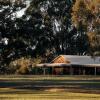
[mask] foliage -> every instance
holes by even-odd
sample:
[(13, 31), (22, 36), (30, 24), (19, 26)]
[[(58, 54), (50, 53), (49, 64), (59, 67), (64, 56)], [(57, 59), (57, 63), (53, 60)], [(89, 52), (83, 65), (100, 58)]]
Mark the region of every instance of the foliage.
[(77, 27), (79, 31), (83, 31), (87, 33), (89, 39), (90, 45), (91, 48), (94, 52), (98, 50), (99, 52), (100, 50), (100, 27), (99, 29), (100, 23), (100, 17), (99, 19), (100, 15), (100, 0), (76, 0), (75, 4), (73, 5), (72, 12), (73, 10), (72, 15), (72, 20), (73, 24)]
[[(50, 62), (52, 58), (60, 54), (79, 55), (85, 55), (96, 51), (96, 55), (100, 54), (98, 53), (97, 53), (100, 49), (98, 46), (100, 43), (98, 36), (96, 37), (95, 38), (95, 34), (99, 34), (100, 29), (99, 26), (100, 22), (99, 17), (100, 10), (99, 12), (99, 0), (92, 0), (89, 4), (87, 0), (76, 0), (31, 0), (30, 4), (27, 8), (26, 0), (0, 0), (0, 72), (1, 74), (10, 72), (9, 71), (10, 70), (11, 71), (7, 65), (12, 66), (11, 69), (13, 70), (11, 73), (15, 72), (17, 68), (18, 69), (19, 69), (19, 65), (13, 68), (13, 63), (12, 65), (13, 62), (23, 58), (27, 59), (27, 61), (29, 56), (30, 56), (29, 60), (35, 58), (33, 62), (37, 63), (38, 62)], [(25, 13), (22, 17), (18, 18), (17, 15), (18, 11), (24, 10), (22, 9), (26, 9)], [(21, 73), (27, 73), (25, 67), (22, 67), (23, 72)], [(89, 50), (90, 46), (92, 48), (91, 52)], [(22, 62), (26, 63), (26, 60), (25, 61), (21, 60)], [(72, 17), (71, 19), (71, 15), (72, 13)], [(98, 40), (98, 42), (96, 41), (94, 40)], [(30, 65), (25, 64), (28, 66)], [(39, 57), (36, 56), (39, 55)]]
[(31, 74), (32, 73), (32, 69), (34, 68), (31, 68), (36, 66), (34, 65), (41, 63), (42, 62), (42, 58), (38, 56), (37, 57), (33, 59), (29, 57), (25, 58), (27, 57), (22, 57), (19, 59), (12, 61), (11, 62), (9, 65), (8, 71), (8, 75), (9, 73), (12, 74)]
[[(79, 41), (77, 45), (76, 42), (79, 37), (80, 38), (84, 37), (84, 41), (85, 40), (84, 33), (81, 37), (76, 35), (78, 34), (76, 28), (72, 26), (71, 21), (71, 9), (74, 2), (74, 0), (61, 0), (63, 1), (56, 0), (50, 1), (52, 0), (43, 0), (45, 1), (37, 0), (39, 1), (32, 0), (32, 1), (29, 7), (26, 12), (25, 17), (24, 15), (25, 21), (26, 19), (28, 23), (27, 28), (29, 33), (30, 32), (31, 37), (30, 39), (31, 43), (31, 47), (35, 47), (34, 50), (33, 49), (35, 55), (40, 55), (45, 56), (46, 53), (49, 49), (49, 52), (52, 52), (55, 57), (55, 55), (64, 54), (78, 54), (82, 55), (83, 53), (87, 51), (88, 43), (87, 44), (83, 42), (81, 43), (83, 44), (78, 44), (80, 43)], [(77, 38), (73, 38), (76, 36), (77, 36)], [(78, 49), (73, 49), (75, 48), (80, 48)], [(79, 46), (82, 45), (82, 47)]]
[[(57, 55), (63, 53), (63, 54), (65, 53), (66, 54), (67, 52), (72, 53), (71, 50), (69, 50), (70, 45), (71, 47), (70, 39), (72, 35), (70, 35), (75, 33), (71, 33), (69, 29), (71, 28), (71, 20), (70, 22), (71, 14), (70, 16), (71, 8), (73, 3), (72, 0), (51, 0), (42, 0), (44, 1), (38, 0), (32, 0), (30, 7), (27, 9), (26, 14), (26, 19), (28, 19), (29, 17), (30, 26), (27, 26), (34, 30), (32, 32), (34, 43), (36, 47), (35, 51), (37, 52), (35, 53), (42, 55), (40, 54), (45, 54), (48, 49), (51, 51), (54, 50), (53, 52)], [(69, 44), (69, 47), (68, 46)]]
[[(0, 71), (1, 71), (0, 73), (4, 73), (2, 72), (6, 73), (6, 72), (9, 62), (15, 59), (20, 57), (21, 56), (25, 53), (24, 51), (26, 47), (26, 46), (23, 40), (19, 35), (21, 33), (17, 32), (19, 31), (19, 26), (17, 26), (18, 21), (19, 21), (16, 16), (16, 12), (21, 10), (21, 9), (25, 8), (25, 3), (21, 0), (14, 0), (16, 1), (10, 0), (0, 0), (0, 61), (1, 59), (0, 64)], [(23, 50), (23, 54), (22, 52)]]

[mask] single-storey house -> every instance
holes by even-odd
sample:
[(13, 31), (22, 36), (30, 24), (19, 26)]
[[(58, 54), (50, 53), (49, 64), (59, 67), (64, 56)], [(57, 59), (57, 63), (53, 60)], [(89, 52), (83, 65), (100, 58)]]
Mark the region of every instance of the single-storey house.
[(41, 64), (37, 64), (37, 67), (39, 67), (43, 69), (43, 74), (58, 75), (100, 75), (100, 58), (99, 56), (93, 57), (89, 56), (85, 56), (69, 55), (61, 55), (59, 56), (54, 59), (49, 63)]

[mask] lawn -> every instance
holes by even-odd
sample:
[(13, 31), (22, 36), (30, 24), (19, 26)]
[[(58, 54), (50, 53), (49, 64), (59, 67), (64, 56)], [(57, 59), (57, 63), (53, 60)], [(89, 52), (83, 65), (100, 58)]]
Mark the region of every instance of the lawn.
[(100, 77), (98, 76), (31, 76), (33, 75), (27, 76), (14, 76), (10, 75), (12, 76), (0, 76), (0, 100), (100, 100)]
[(36, 92), (35, 91), (31, 94), (32, 93), (26, 94), (22, 94), (24, 93), (18, 94), (0, 94), (0, 100), (100, 100), (100, 95), (98, 94), (93, 94), (79, 93), (64, 92), (42, 92), (44, 91)]

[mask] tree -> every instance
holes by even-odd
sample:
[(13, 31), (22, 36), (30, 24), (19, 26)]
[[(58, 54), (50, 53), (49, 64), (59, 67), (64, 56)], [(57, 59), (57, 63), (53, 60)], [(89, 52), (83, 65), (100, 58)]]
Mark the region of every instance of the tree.
[(71, 19), (70, 21), (71, 15), (71, 9), (73, 2), (73, 0), (42, 0), (32, 0), (30, 7), (27, 9), (26, 14), (26, 20), (27, 18), (30, 23), (30, 26), (27, 27), (29, 27), (33, 30), (32, 33), (33, 38), (35, 46), (35, 49), (36, 53), (40, 54), (44, 54), (48, 49), (51, 51), (53, 50), (53, 53), (58, 54), (70, 54), (72, 53), (71, 49), (69, 51), (69, 49), (71, 46), (70, 39), (72, 35), (71, 26)]
[(90, 46), (92, 53), (98, 50), (99, 52), (100, 50), (100, 36), (99, 32), (100, 34), (100, 27), (99, 29), (100, 22), (100, 18), (99, 20), (100, 14), (99, 16), (100, 12), (100, 7), (99, 9), (100, 5), (100, 0), (76, 0), (76, 1), (72, 9), (73, 13), (72, 11), (72, 21), (74, 25), (75, 26), (76, 26), (78, 30), (82, 32), (86, 32), (86, 33), (88, 36), (90, 44)]
[[(16, 33), (17, 28), (16, 23), (16, 12), (20, 10), (25, 7), (25, 4), (23, 0), (0, 0), (0, 61), (1, 59), (0, 64), (0, 71), (1, 71), (0, 73), (6, 73), (7, 70), (6, 70), (10, 61), (14, 59), (15, 56), (17, 56), (16, 52), (17, 48), (17, 47), (20, 43), (23, 44), (20, 41), (16, 42), (16, 39), (17, 41), (19, 37), (17, 37), (17, 31)], [(21, 45), (20, 46), (21, 48)]]

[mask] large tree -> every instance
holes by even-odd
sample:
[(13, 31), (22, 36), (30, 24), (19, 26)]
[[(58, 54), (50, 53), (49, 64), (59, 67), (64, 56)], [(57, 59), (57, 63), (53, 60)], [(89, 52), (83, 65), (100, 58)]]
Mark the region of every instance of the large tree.
[(88, 36), (90, 43), (90, 45), (92, 53), (93, 55), (93, 52), (98, 51), (100, 51), (100, 0), (76, 0), (75, 4), (73, 6), (72, 11), (73, 11), (72, 15), (72, 19), (74, 26), (76, 26), (77, 29), (82, 32), (85, 32)]
[[(80, 28), (81, 29), (77, 31), (77, 29), (72, 25), (71, 21), (71, 17), (72, 7), (74, 3), (74, 0), (32, 0), (29, 7), (27, 8), (25, 4), (25, 0), (3, 0), (1, 1), (0, 2), (0, 66), (0, 71), (5, 72), (8, 66), (11, 61), (15, 61), (17, 59), (25, 56), (26, 59), (28, 55), (29, 56), (34, 57), (38, 55), (42, 56), (43, 58), (47, 58), (48, 62), (52, 56), (52, 55), (67, 54), (77, 54), (82, 55), (86, 53), (88, 46), (88, 42), (86, 42), (87, 38), (86, 34), (84, 34), (85, 30), (84, 32), (81, 24)], [(25, 13), (22, 17), (18, 18), (17, 16), (18, 12), (19, 11), (24, 8), (27, 9)]]
[(18, 35), (16, 34), (18, 34), (17, 30), (18, 30), (16, 17), (16, 13), (20, 10), (25, 7), (25, 4), (23, 0), (0, 0), (0, 71), (3, 72), (8, 70), (5, 70), (11, 60), (12, 60), (16, 57), (19, 57), (17, 56), (18, 54), (18, 46), (20, 49), (24, 46), (23, 44), (25, 43), (22, 43), (20, 37), (18, 37)]
[(52, 49), (54, 53), (59, 54), (76, 54), (76, 51), (73, 49), (75, 44), (73, 44), (73, 35), (77, 35), (76, 30), (73, 26), (72, 28), (71, 19), (71, 9), (74, 2), (74, 0), (42, 0), (32, 0), (30, 7), (27, 9), (26, 14), (26, 18), (31, 24), (30, 23), (31, 27), (30, 28), (34, 30), (32, 35), (33, 35), (34, 44), (36, 49), (35, 49), (38, 54), (44, 54), (45, 50), (49, 49), (51, 51)]

